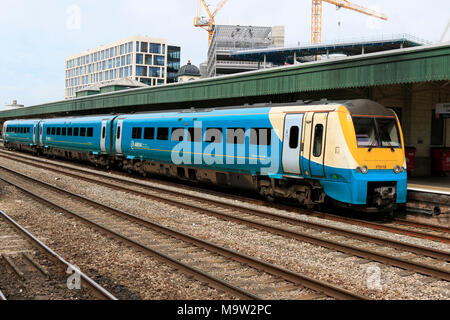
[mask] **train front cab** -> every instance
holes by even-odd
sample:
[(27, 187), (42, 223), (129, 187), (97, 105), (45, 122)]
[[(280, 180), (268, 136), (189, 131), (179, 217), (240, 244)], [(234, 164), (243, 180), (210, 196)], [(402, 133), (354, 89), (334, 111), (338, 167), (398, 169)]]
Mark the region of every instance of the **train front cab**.
[(340, 123), (348, 150), (350, 170), (345, 174), (351, 183), (345, 188), (340, 189), (338, 200), (345, 203), (351, 204), (353, 208), (368, 212), (375, 212), (392, 211), (399, 204), (406, 202), (407, 179), (403, 136), (398, 119), (393, 111), (384, 107), (377, 103), (367, 100), (356, 100), (341, 108), (338, 113)]

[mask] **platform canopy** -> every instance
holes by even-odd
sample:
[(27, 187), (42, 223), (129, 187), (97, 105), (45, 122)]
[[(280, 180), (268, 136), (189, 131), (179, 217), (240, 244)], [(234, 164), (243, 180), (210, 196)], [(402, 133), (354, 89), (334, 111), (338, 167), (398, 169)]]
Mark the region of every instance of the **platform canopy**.
[[(306, 95), (318, 94), (320, 98), (329, 97), (328, 90), (337, 90), (353, 88), (362, 88), (386, 85), (407, 84), (434, 81), (440, 81), (442, 86), (448, 83), (450, 75), (450, 42), (438, 44), (401, 49), (299, 64), (192, 81), (188, 82), (125, 90), (94, 95), (0, 112), (0, 121), (17, 118), (51, 117), (72, 115), (111, 113), (122, 113), (197, 108), (204, 108), (240, 105), (264, 102), (286, 102), (304, 99)], [(343, 99), (351, 98), (346, 95)]]

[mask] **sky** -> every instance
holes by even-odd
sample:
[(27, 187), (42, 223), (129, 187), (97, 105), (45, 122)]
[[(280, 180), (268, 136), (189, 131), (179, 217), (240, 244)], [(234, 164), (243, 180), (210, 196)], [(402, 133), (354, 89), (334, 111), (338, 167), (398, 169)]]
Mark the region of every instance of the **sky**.
[[(0, 52), (0, 106), (11, 103), (15, 98), (20, 103), (30, 106), (64, 99), (64, 62), (66, 57), (118, 40), (137, 35), (168, 39), (169, 44), (181, 46), (181, 65), (186, 64), (188, 59), (197, 66), (206, 60), (208, 44), (206, 31), (193, 27), (193, 19), (197, 12), (197, 0), (70, 0), (16, 0), (12, 1), (0, 0), (0, 37), (2, 45)], [(388, 21), (384, 22), (350, 10), (338, 9), (330, 4), (323, 2), (322, 42), (379, 37), (405, 33), (434, 42), (439, 41), (450, 18), (450, 0), (350, 0), (355, 3), (388, 15)], [(229, 0), (216, 17), (216, 24), (232, 24), (262, 26), (285, 26), (285, 45), (309, 44), (311, 28), (311, 0)], [(206, 0), (214, 9), (219, 0)]]

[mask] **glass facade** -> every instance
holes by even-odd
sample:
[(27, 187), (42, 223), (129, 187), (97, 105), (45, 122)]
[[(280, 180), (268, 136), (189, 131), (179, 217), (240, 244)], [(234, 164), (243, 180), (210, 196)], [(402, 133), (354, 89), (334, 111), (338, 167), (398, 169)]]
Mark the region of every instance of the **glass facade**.
[(166, 75), (167, 79), (167, 83), (173, 83), (177, 82), (178, 72), (180, 68), (180, 64), (181, 48), (177, 46), (167, 46), (167, 70)]
[(92, 50), (88, 53), (66, 60), (65, 65), (65, 98), (71, 98), (76, 96), (76, 92), (88, 86), (99, 83), (102, 84), (123, 78), (132, 78), (149, 85), (155, 85), (176, 82), (177, 74), (180, 67), (180, 47), (170, 46), (153, 40), (144, 41), (142, 37), (135, 37), (136, 40), (119, 42), (106, 48)]

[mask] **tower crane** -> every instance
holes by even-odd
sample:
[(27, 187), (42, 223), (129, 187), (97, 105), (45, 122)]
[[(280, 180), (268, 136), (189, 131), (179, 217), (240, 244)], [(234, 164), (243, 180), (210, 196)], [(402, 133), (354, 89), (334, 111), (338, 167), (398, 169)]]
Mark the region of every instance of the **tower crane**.
[[(197, 15), (194, 19), (194, 26), (202, 28), (208, 32), (208, 45), (210, 45), (211, 41), (214, 31), (215, 21), (215, 17), (217, 14), (223, 7), (226, 4), (227, 0), (223, 0), (219, 2), (213, 13), (211, 11), (205, 0), (198, 0), (197, 11)], [(209, 17), (201, 16), (201, 9), (202, 5), (205, 9)]]
[(312, 8), (311, 31), (311, 43), (321, 43), (322, 15), (322, 2), (326, 2), (335, 5), (339, 8), (344, 8), (348, 9), (371, 16), (384, 20), (388, 19), (386, 15), (370, 9), (365, 8), (359, 5), (351, 3), (345, 0), (312, 0)]

